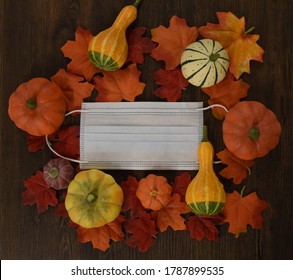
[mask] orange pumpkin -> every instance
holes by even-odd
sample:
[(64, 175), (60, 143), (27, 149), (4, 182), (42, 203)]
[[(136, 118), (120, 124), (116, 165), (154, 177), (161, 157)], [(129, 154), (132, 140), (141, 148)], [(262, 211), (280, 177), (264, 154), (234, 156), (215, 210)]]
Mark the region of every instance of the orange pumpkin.
[(281, 132), (281, 126), (273, 112), (265, 107), (262, 103), (255, 101), (243, 101), (238, 103), (227, 112), (223, 125), (223, 139), (226, 146), (230, 151), (240, 159), (249, 160), (264, 156), (278, 144)]
[(166, 178), (162, 176), (157, 176), (153, 174), (151, 174), (147, 176), (147, 177), (140, 180), (139, 185), (136, 192), (136, 195), (139, 199), (144, 207), (148, 209), (157, 210), (161, 209), (164, 206), (170, 201), (171, 196), (172, 188), (168, 183)]
[(57, 130), (64, 120), (66, 107), (64, 95), (61, 89), (54, 83), (44, 78), (34, 78), (22, 84), (10, 95), (8, 112), (11, 119), (15, 124), (16, 126), (34, 136), (42, 136), (51, 134)]

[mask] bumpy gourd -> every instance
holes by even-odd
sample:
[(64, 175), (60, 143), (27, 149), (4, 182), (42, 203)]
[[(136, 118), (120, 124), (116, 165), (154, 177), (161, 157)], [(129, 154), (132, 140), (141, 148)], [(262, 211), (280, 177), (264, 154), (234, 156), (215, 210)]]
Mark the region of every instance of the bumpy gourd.
[(136, 19), (137, 15), (137, 6), (140, 4), (141, 0), (136, 0), (133, 5), (126, 6), (122, 9), (111, 27), (101, 32), (92, 38), (89, 44), (88, 50), (88, 54), (91, 62), (97, 67), (105, 71), (115, 71), (121, 68), (125, 62), (127, 58), (128, 54), (128, 46), (126, 38), (126, 30), (131, 23)]
[(65, 117), (66, 105), (63, 91), (53, 82), (44, 78), (34, 78), (21, 84), (11, 95), (9, 99), (9, 104), (8, 113), (11, 119), (15, 124), (19, 128), (34, 136), (42, 136), (51, 134), (57, 130), (63, 122)]
[(70, 219), (75, 223), (85, 228), (101, 227), (117, 218), (121, 210), (124, 197), (122, 189), (115, 181), (113, 177), (99, 170), (91, 169), (93, 170), (80, 171), (75, 177), (73, 181), (69, 184), (67, 194), (65, 200), (65, 206), (68, 212)]
[(241, 101), (231, 108), (225, 117), (223, 124), (223, 139), (226, 146), (236, 157), (245, 160), (252, 160), (256, 158), (265, 156), (270, 151), (276, 147), (279, 141), (281, 132), (281, 126), (275, 114), (261, 103), (257, 101)]
[(189, 82), (195, 86), (202, 87), (209, 87), (222, 81), (225, 77), (227, 73), (229, 66), (229, 58), (227, 53), (220, 43), (216, 41), (209, 39), (203, 39), (188, 45), (183, 52), (181, 58), (181, 70), (183, 75)]
[(204, 126), (203, 139), (198, 148), (199, 170), (197, 174), (193, 180), (192, 180), (187, 189), (185, 198), (187, 204), (190, 208), (195, 214), (214, 215), (218, 213), (223, 209), (225, 201), (225, 192), (223, 186), (220, 182), (215, 173), (213, 169), (213, 160), (214, 150), (212, 144), (208, 141), (207, 136), (207, 127)]
[(159, 210), (163, 207), (169, 202), (171, 197), (172, 187), (168, 183), (166, 178), (162, 176), (158, 176), (150, 173), (147, 177), (140, 180), (138, 187), (136, 191), (136, 195), (139, 199), (145, 208), (155, 210)]

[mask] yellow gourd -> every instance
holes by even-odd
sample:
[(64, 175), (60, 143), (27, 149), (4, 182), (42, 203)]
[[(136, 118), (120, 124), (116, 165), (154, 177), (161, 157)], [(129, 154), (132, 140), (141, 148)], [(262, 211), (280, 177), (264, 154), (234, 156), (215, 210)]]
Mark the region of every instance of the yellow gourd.
[(140, 4), (141, 0), (136, 0), (133, 5), (126, 6), (122, 9), (114, 22), (112, 26), (93, 37), (89, 44), (88, 50), (88, 54), (91, 62), (97, 67), (105, 71), (115, 71), (121, 68), (125, 62), (127, 58), (128, 54), (128, 46), (126, 38), (126, 30), (131, 23), (136, 19), (137, 15), (137, 6)]
[(68, 212), (70, 219), (75, 223), (85, 228), (100, 227), (116, 219), (120, 212), (123, 202), (124, 196), (121, 188), (110, 175), (98, 170), (93, 169), (79, 172), (75, 177), (73, 181), (69, 184), (67, 194), (65, 200), (65, 206)]
[(195, 214), (214, 215), (218, 213), (223, 209), (225, 201), (225, 192), (223, 186), (220, 182), (215, 173), (213, 169), (213, 160), (214, 150), (212, 144), (208, 141), (207, 134), (207, 127), (204, 125), (203, 139), (198, 148), (199, 170), (197, 174), (193, 180), (192, 180), (187, 189), (185, 199), (187, 204), (190, 208)]

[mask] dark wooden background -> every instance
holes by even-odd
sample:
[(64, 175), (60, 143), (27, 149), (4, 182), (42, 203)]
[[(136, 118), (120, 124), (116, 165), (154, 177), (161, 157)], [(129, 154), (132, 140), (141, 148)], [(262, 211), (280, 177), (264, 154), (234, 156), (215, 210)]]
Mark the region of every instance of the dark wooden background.
[[(90, 29), (95, 33), (111, 25), (123, 5), (131, 4), (132, 0), (0, 0), (0, 129), (0, 146), (1, 150), (0, 163), (0, 203), (0, 259), (289, 259), (293, 258), (292, 226), (293, 220), (293, 183), (292, 144), (293, 118), (292, 65), (293, 61), (292, 0), (267, 0), (263, 1), (249, 0), (144, 0), (139, 9), (139, 15), (134, 24), (147, 26), (149, 35), (151, 29), (161, 24), (167, 26), (173, 14), (186, 18), (189, 25), (201, 26), (209, 22), (217, 23), (216, 11), (230, 11), (239, 17), (246, 16), (246, 29), (255, 26), (255, 33), (260, 34), (259, 43), (265, 51), (263, 63), (251, 62), (251, 75), (244, 75), (243, 79), (251, 85), (248, 99), (261, 101), (276, 114), (281, 123), (283, 130), (279, 145), (266, 157), (258, 159), (247, 182), (246, 192), (257, 191), (259, 196), (269, 202), (269, 208), (265, 213), (264, 228), (260, 231), (249, 229), (247, 234), (241, 234), (239, 240), (227, 232), (227, 224), (221, 227), (220, 238), (218, 242), (190, 240), (188, 232), (167, 231), (154, 240), (154, 246), (143, 254), (121, 242), (113, 244), (109, 250), (104, 253), (92, 248), (90, 244), (81, 244), (76, 241), (75, 231), (61, 218), (55, 216), (53, 208), (39, 216), (35, 207), (22, 207), (21, 202), (21, 194), (24, 189), (23, 181), (43, 166), (52, 155), (47, 151), (41, 151), (33, 154), (28, 152), (24, 133), (15, 127), (8, 117), (7, 112), (9, 96), (19, 84), (35, 77), (50, 77), (67, 62), (59, 49), (68, 40), (73, 38), (77, 26)], [(144, 65), (139, 67), (143, 72), (142, 81), (148, 83), (144, 93), (138, 100), (158, 101), (151, 93), (155, 87), (149, 75), (163, 65), (148, 57)], [(205, 112), (205, 121), (210, 127), (210, 137), (214, 144), (216, 151), (223, 147), (221, 136), (221, 123), (210, 116), (212, 112)], [(199, 91), (189, 87), (183, 96), (184, 101), (207, 101), (207, 97)], [(118, 182), (126, 179), (129, 174), (142, 178), (147, 172), (113, 172)], [(178, 172), (156, 172), (172, 179)], [(232, 188), (231, 182), (226, 181), (227, 189)]]

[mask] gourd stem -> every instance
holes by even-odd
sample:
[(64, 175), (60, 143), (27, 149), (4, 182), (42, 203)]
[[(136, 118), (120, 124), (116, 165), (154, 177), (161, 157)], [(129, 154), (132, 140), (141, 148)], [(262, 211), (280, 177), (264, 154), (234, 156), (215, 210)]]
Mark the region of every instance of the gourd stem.
[(159, 192), (155, 189), (153, 189), (150, 193), (150, 194), (152, 197), (156, 197), (158, 193)]
[(216, 53), (215, 54), (211, 54), (209, 57), (209, 59), (211, 62), (215, 62), (220, 56), (220, 54)]
[(34, 110), (37, 106), (37, 101), (36, 100), (32, 98), (33, 99), (28, 99), (26, 102), (27, 107), (32, 110)]
[(59, 169), (56, 167), (52, 167), (49, 171), (48, 173), (50, 177), (50, 178), (54, 179), (58, 177), (59, 173)]
[(258, 140), (260, 136), (260, 132), (258, 128), (254, 127), (252, 127), (249, 131), (249, 135), (250, 139), (254, 140), (254, 141)]
[(96, 201), (97, 197), (95, 194), (91, 193), (89, 193), (86, 198), (86, 201), (89, 203), (94, 203)]
[(209, 141), (208, 138), (208, 128), (205, 124), (203, 127), (203, 132), (202, 141), (200, 142), (208, 142)]
[(140, 4), (142, 0), (137, 0), (132, 4), (134, 7), (138, 7)]

